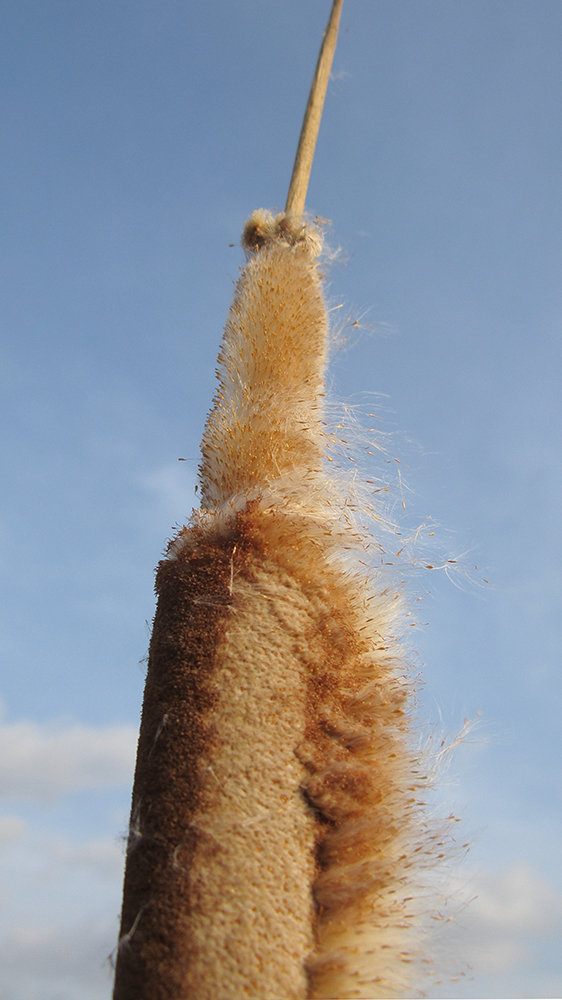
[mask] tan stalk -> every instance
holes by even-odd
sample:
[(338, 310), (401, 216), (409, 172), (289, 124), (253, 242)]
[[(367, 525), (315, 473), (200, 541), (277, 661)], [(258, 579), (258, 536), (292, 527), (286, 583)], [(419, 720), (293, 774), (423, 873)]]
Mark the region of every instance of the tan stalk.
[(334, 0), (317, 63), (302, 127), (285, 209), (287, 215), (300, 219), (303, 214), (314, 154), (336, 45), (343, 0)]

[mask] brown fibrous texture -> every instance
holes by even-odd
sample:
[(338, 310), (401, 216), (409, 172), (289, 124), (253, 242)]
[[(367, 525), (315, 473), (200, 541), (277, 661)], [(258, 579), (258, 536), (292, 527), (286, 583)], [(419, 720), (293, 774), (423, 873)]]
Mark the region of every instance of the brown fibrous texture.
[(349, 516), (340, 484), (334, 484), (325, 467), (324, 375), (328, 329), (318, 258), (321, 240), (317, 227), (261, 212), (249, 219), (243, 239), (248, 255), (227, 323), (217, 371), (219, 385), (202, 441), (201, 507), (171, 543), (157, 573), (158, 604), (151, 644), (133, 797), (115, 990), (115, 1000), (291, 1000), (411, 996), (420, 947), (423, 869), (435, 852), (422, 801), (425, 775), (411, 737), (411, 691), (397, 635), (402, 612), (401, 597), (363, 570), (364, 538)]

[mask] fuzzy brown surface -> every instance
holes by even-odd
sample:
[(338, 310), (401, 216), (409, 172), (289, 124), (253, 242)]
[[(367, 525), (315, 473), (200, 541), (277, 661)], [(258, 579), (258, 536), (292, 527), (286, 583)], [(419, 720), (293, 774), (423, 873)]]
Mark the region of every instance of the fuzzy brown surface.
[(246, 517), (238, 517), (232, 540), (232, 613), (218, 644), (209, 683), (215, 695), (206, 719), (213, 734), (199, 760), (201, 791), (193, 819), (197, 840), (191, 864), (192, 903), (188, 920), (194, 953), (185, 982), (185, 996), (199, 1000), (237, 1000), (245, 998), (304, 1000), (308, 993), (306, 962), (313, 948), (314, 908), (312, 886), (316, 873), (317, 819), (302, 793), (305, 770), (295, 751), (306, 730), (306, 678), (299, 651), (299, 637), (311, 627), (311, 605), (296, 581), (277, 562), (253, 544)]
[(218, 388), (202, 442), (201, 508), (172, 542), (158, 572), (159, 601), (151, 647), (133, 801), (115, 1000), (315, 1000), (415, 996), (412, 969), (419, 955), (420, 871), (436, 852), (436, 836), (428, 832), (420, 796), (426, 776), (410, 744), (410, 689), (395, 633), (402, 601), (378, 579), (366, 579), (363, 532), (354, 523), (342, 488), (325, 470), (324, 372), (328, 326), (316, 256), (321, 243), (316, 229), (259, 211), (252, 216), (244, 234), (251, 256), (238, 284), (219, 356)]
[(230, 553), (226, 542), (201, 540), (197, 550), (190, 550), (188, 558), (161, 562), (157, 578), (158, 606), (153, 629), (143, 707), (129, 833), (120, 938), (116, 963), (115, 1000), (175, 1000), (182, 995), (182, 985), (192, 948), (184, 916), (189, 902), (189, 867), (195, 844), (195, 835), (190, 822), (199, 794), (198, 761), (209, 735), (204, 720), (214, 696), (204, 681), (212, 668), (214, 651), (229, 611), (230, 596), (228, 588)]
[[(291, 519), (251, 505), (237, 523), (243, 523), (247, 545), (251, 540), (256, 565), (268, 568), (267, 596), (284, 608), (286, 655), (297, 656), (302, 680), (294, 696), (303, 691), (306, 722), (302, 740), (295, 729), (294, 753), (303, 767), (301, 794), (316, 818), (315, 875), (310, 887), (314, 901), (313, 946), (306, 962), (309, 998), (365, 998), (413, 996), (412, 967), (419, 957), (417, 925), (419, 914), (420, 871), (436, 854), (436, 839), (424, 822), (421, 796), (426, 778), (419, 760), (410, 748), (410, 686), (405, 677), (400, 648), (391, 635), (398, 602), (397, 594), (373, 593), (362, 578), (342, 561), (334, 560), (331, 533), (304, 516)], [(286, 578), (306, 606), (306, 617), (291, 629), (292, 611), (285, 592), (280, 592), (278, 578)], [(271, 823), (267, 833), (275, 841), (275, 825)]]
[[(381, 641), (377, 649), (357, 630), (363, 620), (350, 579), (325, 563), (318, 551), (315, 528), (305, 521), (289, 522), (252, 504), (220, 535), (202, 536), (199, 529), (186, 530), (178, 557), (161, 564), (158, 577), (159, 603), (151, 648), (133, 804), (115, 1000), (231, 1000), (324, 997), (399, 996), (408, 976), (395, 970), (412, 959), (404, 948), (406, 878), (413, 859), (403, 848), (412, 847), (413, 785), (405, 786), (405, 766), (413, 767), (404, 742), (406, 687), (396, 675), (393, 651)], [(364, 975), (347, 948), (349, 931), (364, 923), (373, 956)], [(344, 992), (333, 993), (339, 981)]]

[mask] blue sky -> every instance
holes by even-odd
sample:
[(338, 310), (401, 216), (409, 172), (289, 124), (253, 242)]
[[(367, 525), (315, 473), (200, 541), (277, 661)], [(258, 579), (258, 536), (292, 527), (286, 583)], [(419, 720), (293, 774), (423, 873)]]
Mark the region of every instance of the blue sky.
[[(0, 512), (0, 699), (0, 995), (7, 1000), (108, 1000), (111, 980), (103, 960), (115, 944), (123, 859), (118, 837), (125, 830), (153, 598), (153, 570), (168, 536), (190, 514), (202, 426), (212, 397), (217, 347), (243, 254), (237, 246), (243, 222), (255, 207), (283, 207), (306, 98), (329, 5), (328, 0), (247, 0), (180, 3), (175, 0), (5, 0), (2, 9), (2, 211), (0, 393), (3, 484)], [(412, 599), (423, 595), (421, 623), (411, 637), (423, 679), (419, 722), (455, 737), (466, 717), (478, 723), (451, 760), (435, 798), (435, 808), (462, 816), (460, 840), (474, 843), (467, 859), (450, 875), (448, 912), (462, 908), (435, 940), (444, 983), (428, 989), (433, 997), (557, 997), (562, 993), (560, 831), (561, 685), (560, 366), (562, 347), (562, 134), (560, 126), (562, 7), (556, 0), (347, 0), (308, 197), (308, 210), (333, 220), (329, 240), (342, 252), (328, 273), (330, 302), (351, 322), (329, 372), (333, 397), (374, 406), (406, 485), (402, 494), (393, 471), (394, 495), (406, 531), (430, 517), (437, 550), (467, 565), (452, 583), (441, 570), (406, 573)]]

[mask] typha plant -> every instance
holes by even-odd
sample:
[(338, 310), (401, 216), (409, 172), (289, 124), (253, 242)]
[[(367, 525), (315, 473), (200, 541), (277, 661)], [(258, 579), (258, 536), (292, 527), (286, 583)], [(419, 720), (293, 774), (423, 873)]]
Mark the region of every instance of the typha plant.
[(292, 1000), (412, 995), (411, 970), (418, 952), (420, 866), (432, 847), (419, 797), (424, 778), (410, 729), (410, 688), (396, 636), (401, 612), (400, 597), (365, 569), (366, 538), (351, 514), (344, 484), (330, 473), (325, 388), (328, 327), (321, 266), (323, 243), (321, 226), (303, 216), (306, 190), (336, 40), (342, 0), (335, 0), (318, 62), (285, 211), (275, 215), (259, 209), (247, 222), (241, 239), (247, 258), (228, 318), (218, 360), (218, 386), (204, 432), (199, 476), (201, 505), (169, 545), (155, 577), (158, 600), (150, 648), (130, 820), (121, 927), (116, 961), (115, 1000)]

